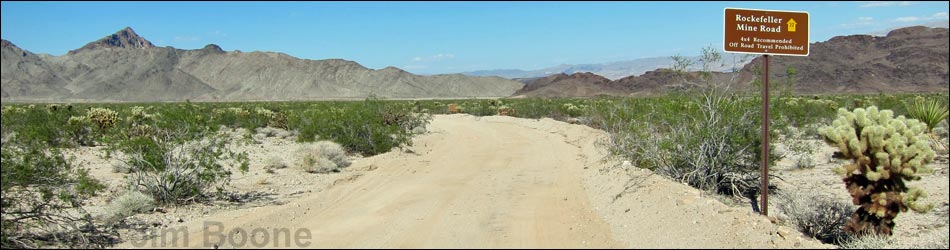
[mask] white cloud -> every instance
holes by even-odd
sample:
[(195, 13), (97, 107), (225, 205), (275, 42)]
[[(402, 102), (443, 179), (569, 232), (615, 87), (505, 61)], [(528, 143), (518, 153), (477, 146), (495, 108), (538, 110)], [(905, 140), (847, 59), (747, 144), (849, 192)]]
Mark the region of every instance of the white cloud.
[(430, 56), (421, 56), (413, 57), (411, 60), (414, 62), (436, 62), (444, 60), (452, 59), (456, 58), (454, 54), (440, 54), (442, 53)]
[(174, 41), (179, 42), (190, 42), (199, 41), (200, 39), (199, 37), (193, 36), (175, 36), (173, 39)]
[(426, 69), (429, 67), (426, 65), (404, 65), (402, 68), (402, 69), (409, 70)]
[(939, 12), (929, 16), (914, 16), (900, 17), (893, 20), (893, 22), (915, 22), (926, 21), (939, 20), (948, 19), (948, 12)]
[(861, 28), (871, 26), (876, 26), (877, 24), (873, 17), (858, 17), (856, 21), (849, 23), (841, 24), (840, 26), (844, 28), (850, 28), (848, 29), (857, 28)]
[(863, 2), (865, 3), (861, 5), (858, 7), (865, 8), (881, 7), (902, 6), (909, 6), (914, 4), (913, 2), (907, 1), (880, 1), (876, 2)]
[(912, 16), (910, 17), (901, 17), (894, 19), (894, 21), (899, 22), (912, 22), (919, 21), (922, 19), (918, 17), (914, 17)]

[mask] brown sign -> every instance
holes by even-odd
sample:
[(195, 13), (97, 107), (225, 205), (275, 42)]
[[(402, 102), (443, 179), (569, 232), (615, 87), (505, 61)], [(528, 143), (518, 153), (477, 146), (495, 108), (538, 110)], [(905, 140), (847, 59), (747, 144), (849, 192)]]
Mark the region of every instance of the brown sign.
[(725, 8), (724, 37), (724, 51), (729, 52), (761, 54), (778, 55), (807, 56), (809, 52), (809, 13), (803, 12)]

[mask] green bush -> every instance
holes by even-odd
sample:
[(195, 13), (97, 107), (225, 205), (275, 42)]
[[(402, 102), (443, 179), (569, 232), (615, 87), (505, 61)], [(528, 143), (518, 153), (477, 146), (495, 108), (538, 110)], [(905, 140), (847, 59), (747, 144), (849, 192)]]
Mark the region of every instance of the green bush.
[(292, 118), (290, 127), (299, 131), (298, 141), (307, 142), (318, 140), (331, 140), (340, 144), (349, 151), (360, 153), (367, 156), (388, 152), (391, 148), (411, 144), (412, 128), (426, 125), (431, 118), (428, 114), (414, 111), (410, 105), (395, 103), (387, 103), (383, 101), (374, 99), (368, 99), (362, 102), (350, 103), (322, 108), (308, 109), (299, 116)]
[(624, 102), (605, 109), (595, 107), (595, 121), (611, 134), (612, 153), (630, 161), (639, 167), (652, 169), (658, 173), (702, 190), (729, 195), (752, 195), (758, 190), (760, 137), (759, 133), (758, 102), (754, 99), (726, 93), (708, 92), (702, 95), (671, 95), (654, 102), (650, 100)]
[[(82, 208), (83, 203), (97, 192), (104, 189), (103, 185), (89, 176), (87, 170), (70, 164), (58, 149), (47, 147), (39, 143), (22, 143), (14, 146), (5, 143), (0, 151), (0, 185), (2, 192), (0, 206), (2, 206), (2, 234), (0, 240), (3, 248), (33, 248), (45, 241), (47, 235), (87, 235), (92, 224), (90, 217)], [(90, 247), (89, 242), (77, 242), (77, 247)]]
[(124, 161), (132, 168), (129, 177), (131, 188), (152, 196), (158, 202), (164, 204), (181, 204), (207, 198), (209, 190), (214, 187), (220, 192), (223, 186), (229, 182), (231, 173), (224, 164), (230, 164), (237, 167), (241, 172), (247, 172), (249, 163), (246, 153), (235, 152), (227, 147), (228, 138), (222, 134), (208, 134), (195, 140), (182, 140), (182, 135), (188, 132), (163, 130), (157, 136), (135, 138), (125, 143), (119, 147), (129, 158)]

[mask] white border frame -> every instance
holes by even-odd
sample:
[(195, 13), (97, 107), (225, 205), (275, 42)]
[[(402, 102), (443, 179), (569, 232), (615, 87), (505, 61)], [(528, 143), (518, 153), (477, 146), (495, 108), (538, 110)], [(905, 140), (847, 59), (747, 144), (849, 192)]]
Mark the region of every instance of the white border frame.
[(723, 47), (723, 52), (726, 53), (752, 54), (755, 55), (771, 55), (794, 56), (798, 56), (805, 57), (809, 56), (811, 51), (810, 45), (811, 41), (810, 38), (811, 30), (809, 26), (807, 37), (806, 46), (808, 46), (807, 53), (803, 55), (799, 54), (783, 54), (761, 53), (748, 52), (730, 51), (726, 50), (727, 44), (725, 37), (725, 29), (726, 31), (725, 22), (725, 13), (727, 9), (751, 10), (756, 11), (786, 12), (797, 13), (803, 13), (807, 16), (808, 20), (808, 25), (811, 25), (810, 13), (806, 11), (797, 11), (775, 10), (755, 9), (743, 8), (725, 7), (723, 10), (722, 29)]

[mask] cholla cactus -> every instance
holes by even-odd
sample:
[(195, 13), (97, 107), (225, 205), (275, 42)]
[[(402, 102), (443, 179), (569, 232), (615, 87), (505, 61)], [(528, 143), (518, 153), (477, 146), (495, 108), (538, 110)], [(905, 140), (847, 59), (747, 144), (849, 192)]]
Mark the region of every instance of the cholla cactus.
[(25, 108), (10, 106), (3, 106), (1, 110), (0, 108), (0, 114), (4, 115), (9, 114), (22, 114), (26, 112)]
[(233, 114), (244, 117), (250, 115), (250, 112), (242, 108), (238, 107), (230, 107), (228, 108), (219, 109), (215, 109), (212, 111), (215, 115), (219, 115), (227, 113)]
[(257, 114), (266, 117), (270, 118), (271, 117), (276, 113), (268, 109), (266, 109), (262, 107), (256, 107), (255, 112)]
[(584, 105), (576, 105), (572, 103), (566, 103), (562, 105), (562, 109), (566, 112), (565, 113), (572, 117), (574, 117), (582, 115), (585, 108), (587, 107)]
[(129, 130), (128, 133), (130, 137), (150, 137), (156, 134), (157, 131), (152, 126), (145, 124), (133, 124)]
[(929, 211), (934, 205), (920, 202), (926, 195), (921, 189), (906, 187), (905, 181), (918, 180), (921, 174), (930, 171), (924, 165), (933, 160), (935, 153), (930, 147), (925, 125), (915, 119), (908, 119), (903, 116), (893, 117), (893, 112), (889, 110), (879, 110), (872, 106), (867, 109), (857, 108), (852, 113), (842, 108), (838, 110), (838, 117), (830, 127), (821, 127), (819, 132), (829, 144), (837, 146), (839, 151), (853, 162), (834, 169), (843, 179), (855, 205), (860, 205), (845, 227), (845, 231), (852, 234), (873, 231), (877, 233), (890, 235), (895, 224), (893, 221), (899, 212), (906, 212), (908, 208), (920, 213)]
[(254, 110), (256, 114), (261, 116), (267, 118), (267, 122), (266, 126), (277, 128), (288, 129), (289, 125), (287, 115), (281, 112), (276, 112), (262, 107), (258, 107)]
[(144, 107), (138, 106), (133, 106), (130, 111), (130, 116), (127, 118), (133, 126), (145, 124), (149, 121), (153, 121), (156, 116), (155, 114), (150, 114), (146, 112)]
[(50, 112), (55, 112), (57, 111), (61, 108), (59, 104), (47, 104), (46, 107), (47, 111)]
[(516, 110), (512, 108), (507, 105), (500, 105), (502, 106), (498, 106), (496, 110), (497, 111), (497, 115), (504, 116), (514, 116), (517, 114)]
[(107, 108), (90, 108), (87, 112), (86, 117), (95, 124), (101, 129), (107, 129), (113, 127), (117, 124), (118, 120), (118, 114), (117, 112)]

